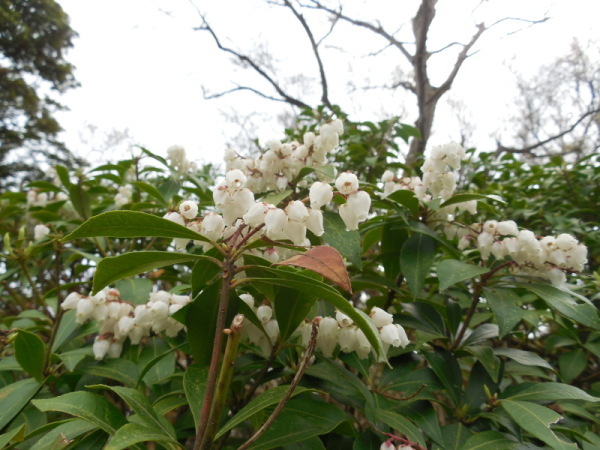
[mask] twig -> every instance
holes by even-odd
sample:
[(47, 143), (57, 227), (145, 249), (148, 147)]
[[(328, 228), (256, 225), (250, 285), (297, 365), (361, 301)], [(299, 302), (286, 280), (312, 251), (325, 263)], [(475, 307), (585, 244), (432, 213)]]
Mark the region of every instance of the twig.
[(238, 450), (244, 450), (250, 447), (270, 426), (278, 416), (283, 409), (285, 405), (289, 400), (304, 373), (307, 368), (312, 355), (316, 346), (318, 330), (318, 323), (313, 321), (310, 340), (301, 363), (288, 389), (283, 397), (267, 420), (243, 445), (238, 448)]

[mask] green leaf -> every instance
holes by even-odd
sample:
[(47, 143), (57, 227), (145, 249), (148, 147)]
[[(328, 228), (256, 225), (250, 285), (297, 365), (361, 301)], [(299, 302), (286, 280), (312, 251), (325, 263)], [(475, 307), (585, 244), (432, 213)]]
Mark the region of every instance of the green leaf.
[(104, 448), (104, 450), (118, 450), (130, 448), (136, 444), (144, 442), (159, 442), (171, 445), (166, 448), (183, 448), (179, 443), (172, 438), (152, 428), (136, 423), (128, 423), (119, 429), (109, 441)]
[(0, 448), (4, 449), (14, 439), (17, 441), (21, 441), (25, 430), (26, 424), (23, 424), (7, 432), (0, 435)]
[(115, 287), (119, 290), (121, 299), (137, 305), (144, 304), (148, 302), (150, 292), (152, 291), (153, 285), (152, 281), (150, 279), (142, 278), (127, 278), (129, 279), (120, 280), (115, 283)]
[(407, 282), (412, 295), (415, 297), (419, 294), (424, 284), (426, 278), (430, 273), (433, 262), (436, 255), (436, 251), (435, 240), (425, 234), (419, 233), (415, 233), (403, 244), (400, 256), (400, 262), (401, 270)]
[(166, 426), (164, 422), (160, 420), (146, 396), (139, 391), (135, 389), (118, 386), (96, 385), (88, 387), (95, 388), (108, 389), (114, 392), (121, 397), (144, 424), (155, 431), (163, 434), (167, 437), (175, 437), (172, 433), (172, 429)]
[(139, 375), (137, 366), (131, 360), (121, 358), (103, 360), (98, 365), (86, 365), (80, 369), (83, 373), (107, 378), (118, 381), (123, 384), (130, 387), (134, 387), (136, 386)]
[(221, 281), (208, 286), (204, 291), (203, 291), (191, 302), (186, 314), (185, 321), (187, 328), (187, 336), (190, 346), (190, 350), (196, 363), (209, 365), (212, 354), (212, 345), (206, 345), (212, 343), (214, 339), (219, 300), (219, 296)]
[(560, 355), (558, 363), (559, 363), (559, 372), (561, 377), (564, 382), (569, 383), (579, 376), (586, 368), (588, 364), (585, 352), (581, 348), (577, 348)]
[(194, 420), (194, 424), (198, 424), (204, 399), (206, 387), (206, 382), (209, 371), (208, 365), (193, 364), (185, 370), (183, 381), (183, 385), (188, 405), (189, 405)]
[(339, 251), (339, 253), (361, 271), (362, 265), (361, 257), (362, 251), (360, 236), (358, 230), (350, 231), (346, 231), (346, 227), (343, 221), (337, 213), (329, 212), (323, 212), (323, 222), (325, 233), (322, 237), (323, 241)]
[(494, 354), (497, 356), (502, 356), (507, 357), (515, 361), (520, 364), (528, 366), (534, 366), (543, 367), (553, 371), (553, 367), (545, 360), (538, 355), (534, 353), (517, 349), (511, 348), (494, 348)]
[(116, 430), (127, 422), (119, 410), (105, 398), (99, 395), (93, 393), (81, 391), (65, 394), (56, 398), (33, 400), (32, 402), (41, 412), (57, 411), (72, 415), (95, 425), (110, 434), (114, 434)]
[(554, 382), (545, 382), (541, 383), (531, 383), (526, 385), (524, 389), (520, 389), (515, 393), (505, 397), (510, 400), (529, 401), (538, 402), (536, 401), (551, 402), (562, 400), (580, 400), (590, 402), (599, 402), (600, 398), (592, 396), (579, 388), (566, 384)]
[(72, 333), (80, 326), (75, 320), (76, 316), (76, 310), (69, 310), (63, 314), (55, 338), (52, 348), (52, 352), (57, 352), (64, 343), (67, 342)]
[(455, 195), (440, 205), (440, 207), (444, 207), (473, 200), (489, 200), (489, 199), (506, 204), (506, 202), (498, 196), (494, 195), (487, 195), (471, 193), (465, 193), (463, 194), (459, 194)]
[(419, 200), (415, 196), (414, 192), (406, 189), (402, 189), (391, 193), (386, 198), (400, 204), (409, 210), (414, 217), (416, 217), (418, 213), (419, 205)]
[(468, 438), (460, 450), (486, 450), (490, 449), (499, 450), (512, 450), (520, 444), (513, 440), (508, 439), (504, 434), (496, 431), (480, 431)]
[(200, 234), (183, 226), (163, 218), (142, 212), (132, 211), (109, 211), (90, 218), (71, 233), (62, 239), (63, 242), (81, 238), (96, 237), (102, 236), (107, 237), (131, 238), (148, 237), (184, 238), (206, 242), (210, 242), (207, 238)]
[(375, 350), (379, 357), (385, 357), (386, 353), (378, 331), (370, 318), (363, 312), (357, 309), (347, 300), (331, 287), (317, 280), (301, 275), (287, 271), (264, 268), (270, 272), (277, 274), (283, 278), (263, 278), (253, 279), (253, 282), (257, 281), (287, 287), (316, 296), (326, 301), (342, 312), (350, 317), (354, 322), (363, 332)]
[(175, 368), (175, 356), (174, 352), (177, 347), (171, 347), (163, 340), (157, 337), (153, 337), (144, 347), (138, 361), (138, 366), (140, 373), (137, 384), (138, 386), (142, 381), (149, 385), (158, 384), (174, 374)]
[(495, 356), (492, 348), (487, 346), (469, 346), (464, 348), (464, 350), (470, 353), (474, 356), (479, 360), (486, 371), (494, 382), (498, 382), (500, 373), (501, 366), (501, 362), (497, 356)]
[[(212, 282), (219, 273), (221, 269), (214, 261), (206, 258), (204, 259), (199, 259), (194, 265), (191, 276), (192, 296), (194, 297), (211, 282)], [(223, 256), (214, 248), (206, 252), (204, 256), (209, 256), (221, 260)]]
[(525, 283), (516, 283), (517, 286), (524, 288), (535, 294), (545, 301), (550, 307), (558, 311), (565, 316), (582, 324), (600, 330), (600, 319), (596, 308), (587, 303), (578, 303), (567, 293), (553, 286), (547, 284)]
[(136, 186), (140, 190), (145, 192), (157, 200), (162, 204), (165, 205), (167, 204), (165, 200), (160, 192), (157, 188), (150, 184), (142, 181), (137, 181), (130, 183)]
[(300, 396), (289, 401), (278, 417), (262, 436), (255, 443), (252, 447), (253, 450), (263, 450), (281, 447), (281, 446), (303, 441), (312, 437), (329, 433), (349, 417), (338, 407), (313, 396)]
[(437, 273), (439, 280), (439, 291), (441, 292), (458, 283), (475, 277), (485, 273), (490, 272), (488, 268), (478, 266), (451, 259), (447, 259), (440, 262), (437, 267)]
[(139, 147), (142, 152), (151, 158), (156, 160), (160, 162), (167, 167), (170, 167), (166, 159), (150, 151), (143, 147)]
[(79, 215), (82, 219), (87, 220), (91, 215), (91, 206), (90, 196), (85, 187), (81, 184), (73, 184), (69, 186), (68, 185), (67, 189), (69, 193), (69, 198), (71, 201), (75, 210)]
[(82, 348), (73, 350), (58, 354), (58, 356), (65, 366), (68, 371), (72, 372), (75, 368), (82, 360), (88, 356), (93, 356), (93, 352), (91, 347)]
[(511, 331), (515, 326), (523, 318), (524, 312), (518, 305), (520, 302), (520, 298), (513, 290), (497, 288), (484, 288), (484, 295), (492, 310), (499, 328), (499, 337), (502, 338)]
[(39, 440), (35, 444), (35, 450), (55, 450), (65, 448), (70, 445), (70, 441), (85, 433), (96, 429), (96, 425), (81, 419), (71, 419), (57, 426), (52, 430), (47, 433)]
[(288, 339), (307, 316), (316, 300), (317, 297), (289, 288), (280, 288), (275, 297), (275, 313), (279, 327), (280, 341), (284, 342)]
[[(232, 429), (259, 412), (272, 405), (278, 404), (290, 387), (287, 385), (282, 385), (265, 391), (255, 398), (244, 407), (219, 430), (214, 439), (218, 439), (228, 431)], [(297, 386), (292, 395), (293, 396), (306, 392), (314, 391), (316, 390)]]
[(446, 390), (450, 398), (456, 407), (460, 406), (461, 401), (462, 383), (462, 376), (459, 364), (453, 354), (443, 349), (436, 349), (435, 353), (431, 352), (424, 352), (424, 355), (430, 366)]
[(417, 443), (423, 447), (426, 447), (426, 443), (420, 430), (406, 417), (392, 411), (378, 410), (376, 414), (377, 419), (383, 422), (401, 434), (407, 436), (412, 442)]
[(393, 223), (385, 223), (383, 227), (381, 241), (381, 253), (380, 257), (383, 265), (386, 277), (395, 281), (400, 271), (400, 254), (403, 244), (408, 238), (408, 234), (406, 230)]
[(104, 258), (98, 265), (94, 274), (93, 295), (105, 287), (118, 280), (150, 271), (156, 268), (165, 266), (193, 261), (193, 260), (208, 259), (202, 255), (196, 255), (188, 253), (181, 253), (157, 251), (142, 251), (138, 252), (127, 253), (117, 256)]
[(444, 443), (443, 450), (457, 450), (461, 449), (463, 445), (472, 433), (467, 427), (460, 423), (454, 423), (446, 425), (442, 429), (442, 434)]
[(2, 406), (0, 409), (0, 429), (2, 429), (18, 415), (20, 411), (24, 408), (38, 391), (42, 385), (42, 384), (35, 380), (30, 378), (26, 378), (7, 385), (0, 390), (0, 403)]
[(557, 450), (578, 449), (577, 445), (573, 443), (568, 443), (561, 440), (551, 431), (550, 424), (556, 423), (563, 417), (549, 408), (533, 403), (508, 400), (502, 400), (502, 407), (520, 427), (547, 444), (552, 448)]
[(443, 318), (436, 308), (431, 305), (432, 304), (421, 302), (413, 302), (409, 303), (403, 303), (402, 308), (414, 318), (420, 324), (410, 324), (424, 331), (443, 336), (445, 335), (445, 328)]
[(276, 206), (281, 202), (286, 199), (289, 195), (293, 193), (293, 190), (290, 189), (279, 192), (277, 192), (271, 193), (260, 199), (263, 202), (272, 204)]
[(14, 342), (15, 356), (22, 368), (29, 374), (41, 382), (43, 378), (45, 351), (47, 347), (40, 337), (33, 333), (23, 330), (19, 330)]

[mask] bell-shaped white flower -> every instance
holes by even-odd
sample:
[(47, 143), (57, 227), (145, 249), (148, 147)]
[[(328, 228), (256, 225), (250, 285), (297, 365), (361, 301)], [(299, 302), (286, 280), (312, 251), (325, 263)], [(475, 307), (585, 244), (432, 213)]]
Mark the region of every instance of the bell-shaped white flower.
[(177, 212), (169, 212), (163, 216), (163, 218), (183, 226), (185, 226), (185, 222), (183, 217)]
[(65, 310), (73, 309), (77, 308), (77, 306), (82, 297), (79, 293), (75, 292), (71, 292), (63, 301), (61, 305), (61, 308)]
[(354, 211), (356, 215), (358, 221), (361, 222), (367, 219), (368, 214), (371, 204), (371, 199), (368, 193), (364, 191), (357, 191), (347, 196), (347, 202)]
[(308, 218), (305, 223), (306, 227), (316, 236), (321, 236), (324, 234), (323, 215), (322, 211), (320, 209), (316, 209), (310, 208)]
[(304, 245), (306, 238), (306, 233), (307, 227), (302, 223), (292, 221), (288, 221), (285, 227), (284, 232), (287, 237), (296, 245)]
[(333, 199), (333, 188), (327, 183), (316, 181), (311, 187), (309, 191), (309, 196), (311, 208), (318, 209), (327, 204)]
[(257, 308), (256, 313), (257, 316), (260, 321), (264, 324), (271, 320), (273, 312), (271, 307), (267, 305), (262, 305)]
[(309, 216), (308, 210), (302, 201), (294, 200), (296, 201), (290, 201), (287, 206), (285, 210), (286, 214), (287, 214), (290, 221), (299, 222), (301, 223), (306, 221)]
[(243, 221), (251, 227), (255, 227), (260, 225), (264, 223), (266, 214), (269, 209), (270, 205), (264, 202), (255, 202), (250, 208), (247, 213), (243, 215)]
[(244, 187), (247, 181), (247, 177), (242, 171), (238, 169), (234, 169), (227, 172), (226, 177), (226, 184), (231, 188), (235, 189)]
[(93, 352), (95, 360), (101, 360), (105, 357), (109, 350), (110, 346), (110, 341), (99, 336), (97, 336), (92, 347)]
[(34, 227), (34, 240), (40, 240), (46, 237), (50, 232), (50, 228), (42, 224), (39, 224)]
[(373, 307), (371, 310), (370, 316), (376, 327), (380, 328), (393, 322), (393, 316), (382, 309), (378, 307)]
[(113, 340), (110, 344), (107, 354), (108, 358), (118, 358), (120, 357), (122, 352), (123, 346), (122, 342)]
[(187, 200), (180, 203), (179, 207), (179, 211), (180, 215), (189, 220), (193, 219), (197, 216), (198, 212), (198, 207), (197, 203), (189, 200)]
[(353, 208), (347, 203), (340, 205), (338, 212), (343, 221), (346, 226), (346, 230), (349, 231), (357, 230), (359, 222), (358, 217), (355, 212)]
[(335, 185), (338, 191), (344, 195), (348, 195), (358, 190), (359, 185), (357, 176), (354, 174), (349, 172), (345, 172), (340, 174), (336, 180)]
[(273, 208), (268, 210), (265, 216), (265, 229), (267, 236), (273, 239), (277, 239), (283, 233), (288, 221), (288, 217), (285, 212), (281, 209), (277, 208)]

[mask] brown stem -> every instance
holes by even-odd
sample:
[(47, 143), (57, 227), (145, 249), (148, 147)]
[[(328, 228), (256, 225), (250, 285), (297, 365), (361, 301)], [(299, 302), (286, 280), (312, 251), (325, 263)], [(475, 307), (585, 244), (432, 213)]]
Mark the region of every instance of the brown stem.
[(278, 416), (291, 397), (296, 387), (308, 366), (310, 360), (316, 346), (318, 330), (318, 323), (313, 320), (310, 340), (304, 356), (298, 369), (288, 389), (285, 394), (265, 423), (242, 445), (237, 450), (245, 450), (258, 440), (271, 425)]
[(206, 385), (205, 396), (197, 429), (197, 433), (193, 449), (200, 450), (202, 443), (207, 427), (213, 402), (222, 347), (223, 345), (223, 333), (231, 289), (231, 282), (234, 275), (234, 271), (228, 254), (223, 264), (223, 278), (220, 295), (215, 332), (212, 355)]

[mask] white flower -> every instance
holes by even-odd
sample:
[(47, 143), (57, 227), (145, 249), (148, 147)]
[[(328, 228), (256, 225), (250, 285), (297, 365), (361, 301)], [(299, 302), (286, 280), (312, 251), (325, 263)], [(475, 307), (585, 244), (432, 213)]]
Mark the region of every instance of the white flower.
[(277, 208), (273, 208), (266, 212), (265, 219), (265, 228), (267, 236), (273, 239), (277, 239), (283, 232), (288, 222), (288, 218), (286, 214), (282, 209)]
[(197, 216), (198, 212), (198, 204), (192, 201), (188, 200), (182, 202), (179, 206), (179, 213), (186, 219), (193, 219)]
[(302, 201), (295, 200), (297, 201), (290, 201), (287, 206), (285, 210), (289, 220), (292, 221), (301, 223), (307, 220), (309, 216), (308, 210)]
[(92, 300), (88, 297), (82, 299), (77, 303), (76, 312), (76, 322), (79, 324), (83, 324), (93, 313), (95, 305)]
[(324, 234), (323, 215), (322, 211), (319, 209), (314, 209), (310, 208), (309, 211), (309, 215), (307, 220), (305, 223), (306, 227), (316, 236), (321, 236)]
[(257, 308), (256, 314), (259, 320), (264, 324), (271, 320), (272, 316), (272, 309), (270, 306), (266, 305), (262, 305)]
[(251, 308), (253, 309), (254, 307), (254, 297), (250, 294), (242, 294), (238, 296), (240, 297), (239, 298)]
[(518, 234), (518, 229), (517, 225), (514, 221), (510, 220), (506, 221), (501, 221), (497, 223), (497, 231), (499, 235), (506, 236), (508, 235), (513, 236), (517, 236)]
[(349, 231), (357, 230), (358, 228), (359, 221), (355, 211), (348, 203), (340, 205), (338, 212), (343, 221), (346, 226), (346, 230)]
[(119, 358), (121, 354), (123, 347), (123, 346), (122, 342), (116, 341), (113, 340), (110, 344), (107, 354), (108, 358)]
[(71, 292), (63, 301), (61, 305), (61, 308), (65, 310), (73, 309), (77, 308), (77, 306), (82, 297), (79, 293), (75, 292)]
[(168, 220), (183, 226), (185, 226), (185, 222), (184, 219), (179, 213), (175, 212), (168, 212), (162, 217)]
[(332, 200), (333, 196), (333, 188), (327, 183), (316, 181), (311, 187), (309, 191), (309, 196), (311, 208), (318, 209), (327, 204)]
[(260, 225), (265, 222), (265, 216), (270, 206), (268, 203), (262, 202), (255, 202), (250, 208), (242, 217), (245, 223), (251, 227), (255, 227)]
[(335, 185), (338, 191), (344, 195), (348, 195), (358, 190), (359, 185), (357, 176), (354, 174), (349, 172), (345, 172), (340, 174), (336, 180)]
[(348, 316), (340, 311), (336, 311), (336, 319), (340, 327), (347, 327), (353, 324), (354, 323), (352, 319)]
[(288, 221), (284, 229), (284, 234), (296, 245), (304, 245), (306, 238), (306, 233), (307, 227), (302, 223), (292, 221)]
[(92, 349), (93, 350), (94, 358), (97, 360), (102, 360), (109, 350), (110, 346), (110, 342), (107, 340), (98, 336), (95, 339)]
[(376, 327), (380, 328), (393, 322), (393, 316), (382, 309), (378, 307), (373, 307), (371, 310), (370, 316), (374, 323)]
[(347, 197), (347, 202), (354, 211), (359, 222), (366, 220), (367, 218), (371, 203), (371, 199), (368, 193), (364, 191), (358, 191), (351, 194)]
[(242, 171), (238, 169), (234, 169), (227, 172), (226, 177), (226, 182), (229, 187), (238, 188), (243, 188), (247, 181), (247, 178)]
[(42, 224), (39, 224), (34, 227), (34, 240), (40, 240), (44, 238), (49, 234), (50, 230), (51, 229)]

